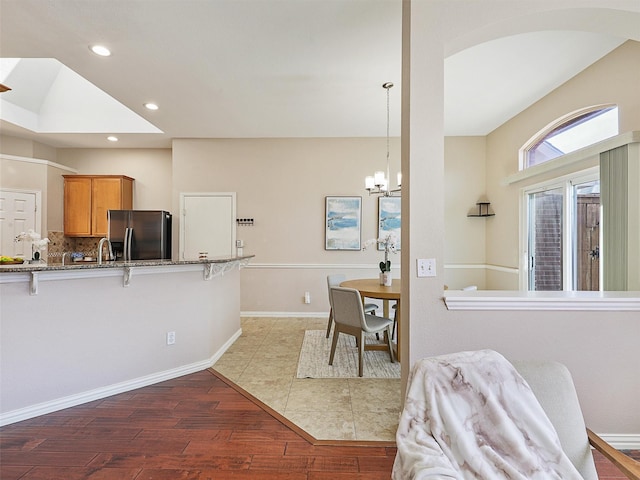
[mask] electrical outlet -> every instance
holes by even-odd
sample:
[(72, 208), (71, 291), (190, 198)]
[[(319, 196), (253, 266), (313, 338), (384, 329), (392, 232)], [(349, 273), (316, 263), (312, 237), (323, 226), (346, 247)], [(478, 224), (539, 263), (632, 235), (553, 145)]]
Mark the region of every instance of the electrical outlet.
[(304, 295), (304, 302), (305, 304), (309, 304), (311, 303), (310, 292), (306, 291)]
[(176, 340), (175, 331), (174, 331), (167, 332), (166, 340), (167, 344), (168, 345), (174, 345)]
[(417, 277), (436, 277), (436, 259), (417, 259)]

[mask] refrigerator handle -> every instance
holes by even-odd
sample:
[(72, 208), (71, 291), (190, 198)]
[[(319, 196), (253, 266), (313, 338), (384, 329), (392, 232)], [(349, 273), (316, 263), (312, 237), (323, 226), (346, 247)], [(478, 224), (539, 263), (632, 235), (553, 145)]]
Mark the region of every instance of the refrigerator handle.
[(127, 249), (129, 228), (125, 227), (124, 235), (123, 248), (123, 261), (127, 262), (128, 258)]
[(126, 262), (131, 260), (131, 248), (132, 234), (132, 230), (129, 226), (125, 230), (124, 246), (124, 250), (123, 254), (125, 263)]

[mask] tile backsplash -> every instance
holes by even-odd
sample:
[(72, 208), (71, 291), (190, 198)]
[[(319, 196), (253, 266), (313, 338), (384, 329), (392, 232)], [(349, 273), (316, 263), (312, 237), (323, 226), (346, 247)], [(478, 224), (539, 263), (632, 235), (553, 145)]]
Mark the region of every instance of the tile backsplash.
[(96, 257), (98, 244), (100, 240), (99, 238), (87, 238), (65, 237), (63, 232), (59, 231), (48, 231), (49, 243), (45, 258), (49, 264), (58, 264), (62, 263), (62, 255), (66, 252), (80, 252), (87, 256), (91, 256)]

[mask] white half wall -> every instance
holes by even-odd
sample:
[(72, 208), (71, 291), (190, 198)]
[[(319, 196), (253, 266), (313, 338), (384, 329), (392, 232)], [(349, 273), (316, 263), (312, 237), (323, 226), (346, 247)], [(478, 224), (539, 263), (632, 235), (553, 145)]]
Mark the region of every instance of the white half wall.
[[(46, 413), (45, 405), (58, 405), (63, 399), (80, 398), (89, 392), (104, 391), (106, 396), (114, 392), (109, 387), (126, 385), (136, 389), (144, 379), (162, 378), (168, 371), (178, 375), (188, 373), (183, 367), (198, 366), (202, 369), (211, 365), (240, 330), (239, 270), (235, 268), (209, 280), (204, 280), (203, 267), (198, 264), (168, 272), (163, 266), (161, 273), (137, 273), (134, 267), (129, 287), (123, 287), (123, 275), (113, 275), (115, 269), (101, 269), (105, 274), (101, 276), (71, 276), (71, 271), (49, 273), (70, 278), (46, 280), (46, 272), (41, 273), (37, 295), (29, 295), (28, 273), (4, 273), (0, 285), (1, 306), (0, 341), (0, 362), (3, 368), (0, 383), (0, 413), (5, 424), (8, 419), (21, 420), (20, 413), (30, 411)], [(167, 345), (167, 334), (175, 331), (175, 345)], [(24, 276), (25, 280), (5, 283), (11, 275)]]

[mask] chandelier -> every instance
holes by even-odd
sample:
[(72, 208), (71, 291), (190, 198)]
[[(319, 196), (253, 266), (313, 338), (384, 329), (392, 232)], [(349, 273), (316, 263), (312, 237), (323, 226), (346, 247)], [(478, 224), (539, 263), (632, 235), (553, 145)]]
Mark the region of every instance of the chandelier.
[(386, 174), (382, 171), (376, 171), (373, 176), (369, 176), (365, 177), (365, 189), (371, 194), (390, 196), (401, 192), (401, 185), (402, 175), (400, 171), (397, 175), (397, 188), (393, 189), (389, 189), (389, 170), (390, 172), (389, 159), (390, 155), (389, 150), (389, 89), (395, 85), (391, 82), (386, 82), (381, 86), (386, 90), (387, 96), (387, 107), (386, 154)]

